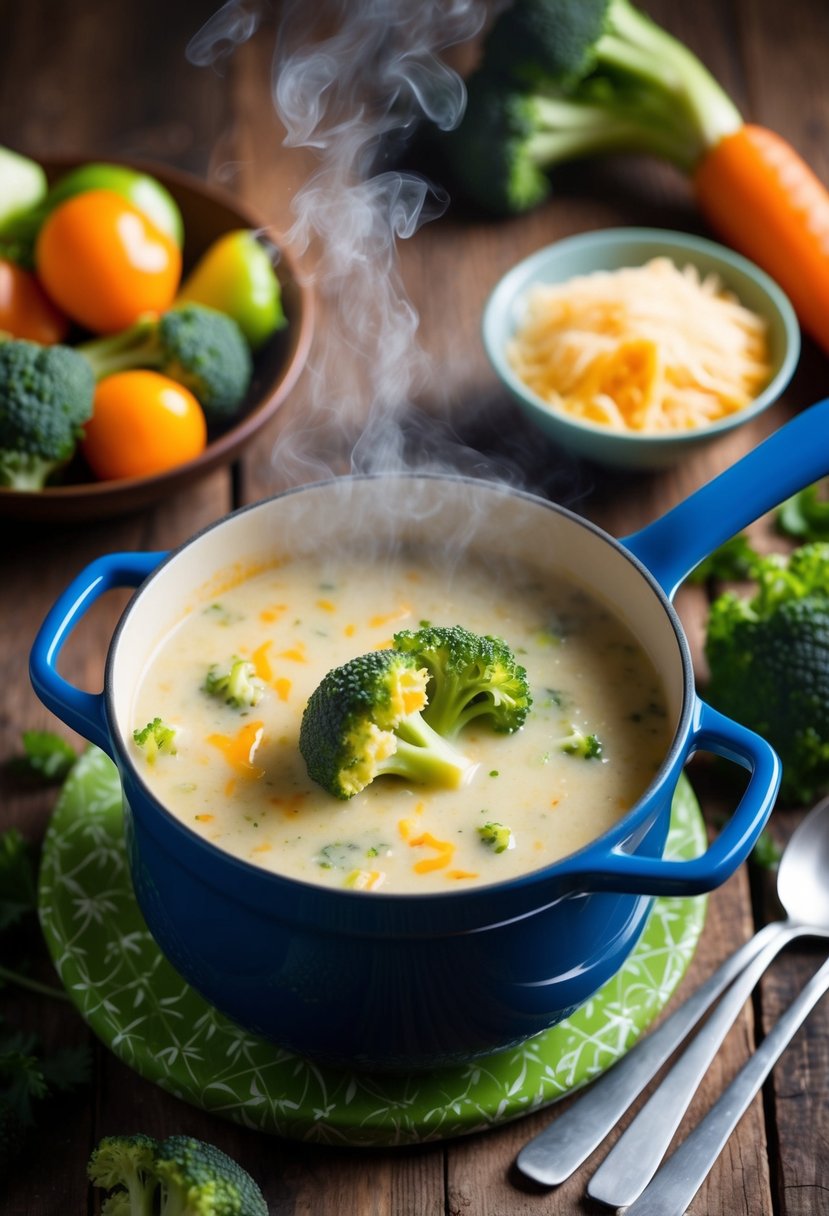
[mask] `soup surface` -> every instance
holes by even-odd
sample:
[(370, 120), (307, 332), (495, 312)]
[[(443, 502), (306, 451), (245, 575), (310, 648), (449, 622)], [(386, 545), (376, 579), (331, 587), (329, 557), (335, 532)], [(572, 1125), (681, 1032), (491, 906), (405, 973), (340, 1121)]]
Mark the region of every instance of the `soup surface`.
[[(612, 826), (640, 797), (664, 758), (672, 733), (658, 676), (640, 645), (611, 611), (577, 587), (525, 567), (497, 574), (469, 560), (443, 569), (405, 552), (392, 562), (299, 560), (252, 572), (194, 607), (158, 646), (137, 691), (131, 724), (138, 729), (158, 716), (175, 729), (175, 754), (158, 754), (152, 762), (136, 747), (136, 762), (159, 800), (187, 826), (221, 848), (258, 866), (313, 883), (375, 891), (428, 892), (497, 881), (536, 869), (580, 848)], [(470, 722), (455, 743), (475, 765), (461, 789), (437, 789), (383, 775), (347, 802), (334, 798), (309, 779), (297, 745), (301, 720), (308, 697), (329, 669), (391, 642), (394, 632), (425, 623), (462, 626), (506, 639), (527, 671), (534, 703), (523, 728), (512, 735), (495, 734), (482, 720)], [(226, 670), (235, 656), (250, 660), (263, 685), (261, 699), (253, 707), (233, 708), (203, 688), (211, 664)]]

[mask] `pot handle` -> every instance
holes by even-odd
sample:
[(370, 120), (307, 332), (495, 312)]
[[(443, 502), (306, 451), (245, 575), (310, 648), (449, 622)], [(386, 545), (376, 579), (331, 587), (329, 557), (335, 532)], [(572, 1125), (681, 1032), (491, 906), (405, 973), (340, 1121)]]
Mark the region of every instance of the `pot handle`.
[(112, 756), (112, 748), (105, 714), (103, 693), (93, 694), (77, 688), (61, 676), (56, 669), (57, 659), (73, 628), (96, 600), (108, 590), (122, 586), (139, 586), (165, 556), (165, 552), (135, 553), (128, 552), (108, 555), (95, 560), (78, 575), (57, 600), (42, 624), (34, 641), (30, 657), (30, 678), (35, 691), (42, 702), (71, 728)]
[(623, 539), (622, 543), (643, 563), (671, 598), (683, 580), (701, 560), (736, 533), (798, 491), (829, 473), (829, 397), (804, 411), (748, 453), (739, 461), (645, 528)]
[(734, 761), (750, 771), (749, 782), (732, 816), (705, 852), (693, 860), (671, 861), (623, 852), (618, 846), (596, 867), (585, 875), (587, 888), (651, 895), (693, 895), (710, 891), (722, 884), (746, 858), (756, 842), (773, 808), (781, 780), (781, 762), (772, 747), (757, 734), (715, 710), (697, 697), (694, 721), (689, 738), (686, 759), (697, 751), (708, 751)]

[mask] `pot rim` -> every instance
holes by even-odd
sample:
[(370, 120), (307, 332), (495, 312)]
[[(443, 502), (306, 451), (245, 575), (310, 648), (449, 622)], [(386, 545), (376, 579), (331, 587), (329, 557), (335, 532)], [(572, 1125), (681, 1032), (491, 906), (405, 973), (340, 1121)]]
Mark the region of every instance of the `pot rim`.
[[(497, 481), (460, 474), (403, 470), (396, 472), (358, 473), (321, 479), (293, 487), (241, 507), (207, 524), (165, 555), (132, 595), (112, 634), (105, 663), (103, 696), (110, 741), (122, 773), (126, 770), (160, 820), (184, 840), (205, 865), (189, 859), (186, 864), (198, 870), (204, 880), (230, 889), (226, 893), (246, 904), (258, 901), (263, 892), (281, 893), (298, 892), (313, 900), (315, 908), (367, 906), (366, 893), (346, 888), (332, 888), (269, 871), (216, 846), (193, 832), (158, 799), (145, 781), (118, 724), (114, 701), (114, 668), (121, 637), (151, 583), (187, 549), (203, 537), (246, 513), (267, 509), (270, 504), (292, 496), (349, 482), (415, 479), (469, 484), (521, 499), (561, 515), (598, 536), (624, 557), (640, 574), (664, 610), (675, 637), (682, 670), (682, 702), (678, 721), (660, 767), (635, 804), (612, 827), (579, 849), (543, 867), (505, 879), (442, 892), (371, 892), (371, 908), (452, 907), (490, 904), (495, 895), (532, 896), (539, 887), (552, 887), (541, 904), (528, 905), (527, 912), (534, 912), (566, 895), (590, 890), (589, 879), (581, 889), (578, 878), (594, 866), (597, 858), (619, 850), (652, 812), (653, 802), (664, 791), (680, 762), (697, 703), (691, 655), (685, 633), (672, 602), (655, 576), (624, 543), (567, 507), (532, 492)], [(486, 909), (488, 926), (495, 924), (490, 908)]]

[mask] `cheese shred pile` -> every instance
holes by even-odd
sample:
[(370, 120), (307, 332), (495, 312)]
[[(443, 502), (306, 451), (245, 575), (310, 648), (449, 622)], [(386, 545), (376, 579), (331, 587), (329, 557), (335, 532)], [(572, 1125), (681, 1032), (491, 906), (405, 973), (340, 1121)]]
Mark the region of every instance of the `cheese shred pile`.
[(702, 276), (693, 265), (680, 270), (670, 259), (659, 257), (642, 266), (585, 275), (560, 284), (536, 286), (527, 294), (525, 319), (506, 351), (515, 374), (547, 404), (573, 417), (619, 430), (652, 433), (700, 428), (746, 407), (767, 383), (771, 373), (766, 322), (725, 290), (717, 275)]

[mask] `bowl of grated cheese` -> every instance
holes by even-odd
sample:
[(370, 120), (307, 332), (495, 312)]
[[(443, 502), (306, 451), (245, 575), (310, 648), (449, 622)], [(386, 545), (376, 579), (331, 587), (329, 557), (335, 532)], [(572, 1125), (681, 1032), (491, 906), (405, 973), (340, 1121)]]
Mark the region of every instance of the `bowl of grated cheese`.
[(800, 350), (800, 331), (790, 300), (769, 276), (745, 258), (716, 243), (690, 234), (657, 229), (620, 228), (585, 233), (558, 241), (521, 261), (499, 281), (485, 305), (482, 328), (484, 347), (496, 373), (527, 416), (562, 447), (602, 464), (626, 468), (658, 468), (673, 464), (693, 449), (748, 421), (778, 398), (794, 373)]

